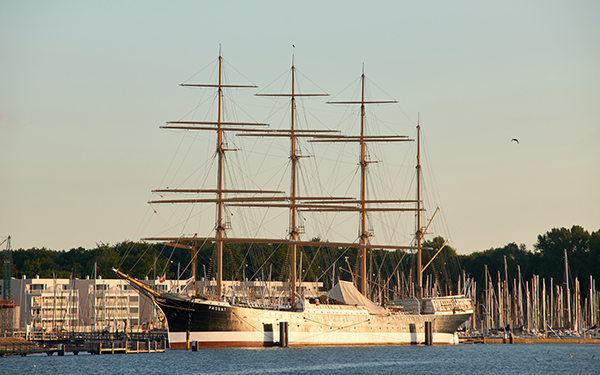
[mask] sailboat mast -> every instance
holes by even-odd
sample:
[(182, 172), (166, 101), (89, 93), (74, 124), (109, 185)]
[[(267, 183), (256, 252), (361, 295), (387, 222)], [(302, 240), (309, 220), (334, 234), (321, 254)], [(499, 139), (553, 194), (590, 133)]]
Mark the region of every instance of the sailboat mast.
[(366, 247), (369, 235), (367, 231), (367, 223), (366, 201), (367, 197), (366, 192), (367, 169), (368, 163), (366, 159), (365, 124), (365, 83), (364, 64), (361, 79), (361, 127), (360, 140), (361, 152), (360, 157), (361, 175), (360, 198), (361, 202), (360, 225), (360, 241), (361, 245), (359, 254), (360, 270), (359, 268), (360, 284), (359, 289), (362, 294), (366, 296), (367, 294), (367, 264), (366, 260), (367, 256), (367, 249)]
[(416, 233), (417, 247), (416, 273), (417, 281), (417, 298), (423, 298), (422, 275), (422, 255), (421, 251), (423, 234), (422, 231), (422, 219), (421, 212), (422, 208), (421, 191), (421, 166), (420, 143), (420, 114), (419, 116), (417, 130), (417, 165), (416, 169), (417, 175), (417, 229)]
[(296, 107), (295, 98), (295, 74), (294, 57), (292, 57), (292, 68), (291, 72), (292, 78), (291, 103), (291, 132), (290, 136), (291, 142), (291, 150), (290, 154), (291, 164), (291, 189), (290, 200), (291, 204), (290, 213), (291, 217), (290, 224), (290, 238), (291, 242), (290, 249), (290, 264), (291, 300), (292, 309), (296, 311), (296, 307), (297, 276), (296, 272), (297, 262), (297, 247), (296, 243), (298, 239), (297, 216), (296, 198), (297, 196), (297, 166), (298, 162), (297, 147), (297, 138), (295, 134), (295, 111)]
[(568, 264), (567, 251), (568, 250), (564, 249), (565, 272), (566, 297), (567, 307), (567, 318), (568, 328), (570, 331), (573, 327), (572, 322), (571, 299), (570, 292), (569, 279), (569, 275), (568, 271), (569, 269)]

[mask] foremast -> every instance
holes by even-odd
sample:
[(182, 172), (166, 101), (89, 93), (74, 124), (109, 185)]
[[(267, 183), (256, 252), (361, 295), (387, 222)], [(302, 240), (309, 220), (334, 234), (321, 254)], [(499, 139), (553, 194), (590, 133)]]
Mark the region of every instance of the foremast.
[[(230, 131), (249, 130), (245, 128), (235, 128), (231, 126), (266, 126), (262, 123), (238, 122), (225, 122), (223, 116), (223, 88), (256, 88), (257, 85), (223, 84), (223, 56), (220, 48), (218, 59), (218, 79), (217, 84), (200, 84), (182, 83), (181, 86), (217, 89), (217, 121), (172, 121), (161, 127), (166, 129), (201, 130), (216, 131), (217, 137), (216, 153), (217, 159), (216, 189), (161, 189), (153, 191), (159, 193), (212, 193), (216, 195), (216, 199), (183, 199), (150, 201), (151, 204), (168, 203), (212, 202), (216, 203), (215, 242), (217, 251), (216, 258), (216, 296), (219, 300), (223, 294), (222, 282), (223, 278), (223, 241), (227, 227), (224, 217), (224, 194), (229, 193), (281, 193), (273, 191), (227, 190), (224, 184), (224, 166), (225, 152), (234, 150), (225, 148), (224, 133)], [(181, 237), (177, 241), (192, 242), (192, 270), (194, 281), (197, 277), (196, 266), (196, 246), (200, 239), (185, 239)], [(167, 241), (172, 241), (172, 238), (146, 238), (146, 240)], [(194, 282), (194, 295), (197, 293)]]

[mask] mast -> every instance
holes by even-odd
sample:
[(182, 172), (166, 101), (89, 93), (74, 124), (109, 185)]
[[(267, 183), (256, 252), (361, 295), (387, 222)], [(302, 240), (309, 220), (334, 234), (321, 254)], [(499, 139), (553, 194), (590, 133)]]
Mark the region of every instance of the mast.
[(3, 291), (4, 299), (12, 299), (11, 292), (11, 276), (10, 278), (11, 272), (11, 236), (8, 236), (6, 240), (3, 241), (0, 245), (4, 244), (6, 241), (6, 249), (4, 252), (4, 278), (3, 283), (4, 281)]
[[(191, 250), (192, 273), (192, 282), (193, 294), (194, 296), (197, 292), (197, 282), (198, 278), (197, 263), (197, 250), (196, 246), (197, 242), (193, 242)], [(204, 284), (205, 285), (207, 285), (207, 281), (205, 277)], [(178, 266), (178, 274), (179, 272), (179, 264)]]
[[(284, 132), (280, 135), (289, 136), (291, 145), (290, 156), (290, 172), (291, 182), (289, 200), (290, 225), (289, 230), (290, 268), (291, 307), (295, 311), (297, 307), (296, 301), (297, 281), (297, 249), (300, 231), (297, 223), (298, 217), (298, 168), (299, 160), (302, 156), (298, 152), (298, 136), (316, 136), (315, 131), (301, 131), (296, 128), (296, 97), (309, 96), (328, 96), (328, 94), (306, 94), (296, 93), (296, 78), (295, 55), (292, 53), (291, 80), (291, 92), (288, 94), (256, 94), (256, 96), (286, 97), (290, 98), (291, 123), (289, 132)], [(277, 134), (263, 134), (260, 136), (277, 136)], [(242, 135), (258, 135), (256, 134), (239, 134)]]
[(417, 164), (416, 168), (417, 178), (417, 229), (416, 233), (417, 247), (416, 274), (417, 280), (417, 298), (423, 298), (422, 261), (422, 250), (421, 252), (423, 234), (422, 229), (422, 218), (421, 211), (422, 207), (421, 192), (421, 166), (420, 143), (420, 115), (419, 113), (417, 129)]
[[(375, 104), (398, 103), (394, 100), (382, 101), (367, 101), (365, 98), (365, 87), (366, 77), (363, 63), (361, 78), (361, 97), (360, 101), (327, 102), (330, 104), (356, 104), (360, 105), (360, 135), (354, 139), (348, 138), (336, 140), (345, 142), (352, 141), (357, 141), (360, 146), (360, 159), (359, 163), (361, 168), (359, 212), (360, 212), (359, 229), (360, 246), (359, 249), (359, 282), (358, 289), (363, 295), (367, 296), (367, 249), (369, 246), (369, 237), (373, 236), (372, 232), (368, 230), (367, 223), (367, 212), (373, 210), (366, 204), (370, 202), (367, 197), (367, 173), (369, 164), (378, 162), (369, 160), (367, 153), (366, 146), (367, 142), (412, 141), (404, 136), (368, 136), (366, 130), (366, 104)], [(327, 141), (336, 141), (334, 138)]]
[[(504, 261), (505, 279), (503, 284), (504, 286), (504, 293), (503, 297), (505, 300), (504, 299), (504, 304), (506, 320), (505, 324), (510, 326), (512, 322), (511, 319), (509, 295), (509, 285), (507, 269), (507, 264), (506, 255), (504, 255)], [(538, 293), (537, 295), (536, 293), (536, 301), (537, 299)]]
[(567, 310), (568, 328), (570, 331), (573, 327), (572, 322), (571, 301), (569, 282), (568, 267), (567, 249), (564, 249), (565, 271), (566, 296), (567, 306)]
[(484, 313), (485, 313), (485, 317), (484, 322), (485, 322), (485, 326), (482, 330), (484, 334), (488, 332), (490, 329), (490, 314), (488, 309), (492, 308), (491, 307), (490, 299), (489, 280), (487, 265), (488, 264), (484, 264), (484, 269), (485, 287), (484, 292), (485, 290), (485, 303), (483, 306), (485, 310)]
[[(223, 58), (221, 48), (219, 46), (218, 67), (218, 79), (217, 84), (180, 84), (180, 86), (196, 87), (217, 89), (217, 121), (178, 121), (168, 122), (169, 125), (160, 127), (167, 129), (202, 130), (214, 130), (217, 134), (217, 143), (216, 147), (217, 163), (216, 189), (165, 189), (157, 190), (153, 192), (184, 193), (212, 193), (216, 195), (216, 199), (197, 199), (196, 202), (216, 202), (215, 242), (217, 251), (216, 258), (216, 279), (217, 283), (216, 298), (221, 299), (223, 292), (222, 282), (223, 278), (223, 241), (227, 227), (224, 218), (224, 193), (273, 193), (273, 192), (234, 190), (226, 190), (224, 182), (225, 152), (234, 150), (226, 149), (224, 141), (224, 131), (248, 130), (241, 128), (232, 128), (231, 125), (243, 126), (248, 125), (256, 126), (267, 124), (242, 122), (225, 122), (223, 118), (223, 88), (256, 88), (256, 85), (232, 85), (223, 83)], [(195, 281), (197, 277), (195, 262), (196, 245), (199, 240), (195, 236), (191, 238), (180, 237), (177, 241), (188, 240), (193, 244), (192, 267), (194, 282), (194, 296), (197, 292)], [(187, 203), (191, 200), (163, 200), (151, 201), (148, 203)], [(164, 238), (151, 238), (148, 240), (164, 240)], [(194, 126), (196, 125), (209, 125), (207, 126)]]
[(366, 280), (367, 272), (367, 264), (366, 260), (367, 254), (367, 250), (366, 246), (368, 241), (369, 235), (367, 228), (367, 214), (366, 209), (367, 205), (366, 201), (367, 197), (366, 190), (367, 176), (366, 176), (368, 164), (366, 155), (365, 128), (365, 82), (364, 63), (361, 78), (361, 119), (360, 142), (360, 149), (361, 147), (360, 158), (361, 173), (360, 190), (361, 207), (360, 218), (360, 244), (361, 244), (359, 257), (360, 267), (360, 287), (359, 289), (363, 295), (367, 296), (367, 284)]
[[(219, 72), (218, 79), (218, 108), (217, 133), (218, 137), (217, 144), (218, 163), (217, 182), (217, 218), (216, 227), (217, 263), (216, 267), (217, 279), (217, 291), (216, 296), (219, 301), (222, 297), (222, 281), (223, 277), (222, 272), (223, 243), (221, 240), (224, 235), (225, 227), (223, 221), (224, 212), (223, 201), (223, 169), (224, 167), (223, 162), (225, 150), (223, 146), (222, 111), (222, 101), (223, 97), (222, 84), (222, 55), (220, 50), (218, 60), (218, 68)], [(195, 289), (193, 293), (197, 293)], [(194, 279), (197, 277), (194, 274)]]
[(290, 277), (291, 285), (291, 296), (292, 310), (296, 310), (297, 272), (296, 262), (297, 260), (297, 247), (296, 243), (298, 239), (297, 214), (296, 198), (297, 196), (297, 169), (298, 165), (297, 144), (297, 138), (294, 133), (295, 129), (295, 111), (296, 107), (295, 98), (295, 72), (294, 57), (293, 55), (291, 72), (292, 76), (291, 105), (291, 150), (290, 154), (291, 166), (291, 186), (290, 201), (292, 205), (290, 212), (290, 238), (291, 242), (290, 251), (290, 269), (291, 273)]
[(93, 305), (94, 317), (93, 315), (94, 321), (94, 329), (96, 332), (97, 328), (97, 284), (96, 286), (97, 280), (97, 261), (95, 261), (94, 264), (94, 271), (93, 292)]

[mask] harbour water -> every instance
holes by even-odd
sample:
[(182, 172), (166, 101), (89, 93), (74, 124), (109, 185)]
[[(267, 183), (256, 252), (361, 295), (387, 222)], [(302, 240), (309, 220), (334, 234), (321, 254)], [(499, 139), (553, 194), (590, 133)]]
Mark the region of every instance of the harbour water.
[(600, 345), (549, 345), (541, 344), (485, 345), (471, 344), (451, 346), (379, 346), (234, 349), (201, 349), (196, 352), (181, 350), (171, 350), (164, 353), (108, 355), (91, 355), (83, 352), (76, 356), (69, 354), (62, 357), (39, 354), (24, 357), (16, 356), (0, 358), (0, 374), (142, 374), (146, 375), (157, 374), (182, 375), (203, 374), (361, 374), (392, 374), (407, 373), (412, 375), (421, 374), (598, 374), (600, 370)]

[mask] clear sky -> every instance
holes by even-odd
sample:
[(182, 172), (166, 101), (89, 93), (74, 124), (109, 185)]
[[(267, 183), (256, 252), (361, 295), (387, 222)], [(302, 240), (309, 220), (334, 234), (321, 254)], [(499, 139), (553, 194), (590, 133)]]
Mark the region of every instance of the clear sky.
[(150, 189), (159, 188), (178, 142), (171, 134), (157, 128), (168, 120), (177, 120), (196, 107), (197, 97), (178, 85), (215, 60), (221, 43), (226, 60), (253, 83), (264, 87), (289, 68), (293, 43), (298, 67), (318, 87), (335, 96), (359, 76), (362, 62), (371, 81), (399, 103), (402, 113), (400, 133), (413, 128), (420, 112), (451, 243), (462, 254), (515, 242), (531, 249), (538, 236), (555, 227), (580, 225), (590, 231), (600, 229), (600, 4), (596, 1), (256, 1), (0, 1), (0, 236), (12, 235), (13, 248), (47, 247), (51, 249), (92, 248), (98, 243), (112, 244), (155, 234), (144, 232)]

